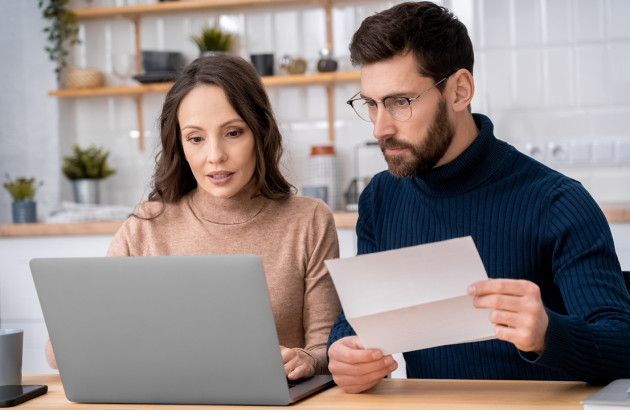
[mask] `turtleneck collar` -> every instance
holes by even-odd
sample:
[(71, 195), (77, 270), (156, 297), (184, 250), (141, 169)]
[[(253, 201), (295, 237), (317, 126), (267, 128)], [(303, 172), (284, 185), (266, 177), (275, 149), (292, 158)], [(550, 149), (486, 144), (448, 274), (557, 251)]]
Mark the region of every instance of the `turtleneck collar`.
[(412, 180), (419, 188), (428, 193), (437, 196), (457, 194), (467, 192), (482, 184), (495, 173), (503, 163), (509, 151), (509, 145), (496, 139), (493, 133), (493, 124), (489, 118), (481, 114), (472, 114), (479, 132), (472, 144), (463, 151), (460, 155), (450, 162), (441, 166), (432, 169)]
[(193, 190), (188, 197), (188, 202), (191, 209), (195, 215), (199, 218), (212, 223), (220, 225), (233, 225), (245, 223), (256, 217), (269, 203), (270, 199), (266, 198), (262, 195), (258, 195), (252, 198), (252, 195), (258, 192), (253, 180), (235, 195), (229, 198), (225, 198), (215, 197), (203, 189), (198, 187)]

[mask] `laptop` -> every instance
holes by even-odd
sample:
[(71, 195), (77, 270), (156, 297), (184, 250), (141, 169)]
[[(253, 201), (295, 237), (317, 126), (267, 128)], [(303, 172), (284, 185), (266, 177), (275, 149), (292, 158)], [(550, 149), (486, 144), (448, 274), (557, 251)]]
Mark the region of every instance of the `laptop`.
[(261, 260), (255, 255), (202, 255), (196, 256), (160, 256), (32, 259), (29, 264), (57, 362), (66, 397), (73, 402), (100, 403), (209, 404), (258, 405), (287, 405), (334, 384), (330, 375), (316, 375), (289, 388), (285, 374)]

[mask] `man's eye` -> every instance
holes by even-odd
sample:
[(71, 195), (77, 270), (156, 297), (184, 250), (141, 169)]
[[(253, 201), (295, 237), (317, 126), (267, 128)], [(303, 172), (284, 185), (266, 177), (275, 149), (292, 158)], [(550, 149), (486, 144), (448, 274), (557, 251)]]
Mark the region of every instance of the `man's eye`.
[(376, 101), (372, 100), (370, 100), (366, 99), (365, 101), (364, 99), (364, 106), (365, 104), (368, 108), (373, 109), (377, 107), (377, 105)]
[(409, 103), (409, 101), (405, 98), (399, 97), (397, 98), (393, 98), (393, 106), (398, 108), (407, 106)]

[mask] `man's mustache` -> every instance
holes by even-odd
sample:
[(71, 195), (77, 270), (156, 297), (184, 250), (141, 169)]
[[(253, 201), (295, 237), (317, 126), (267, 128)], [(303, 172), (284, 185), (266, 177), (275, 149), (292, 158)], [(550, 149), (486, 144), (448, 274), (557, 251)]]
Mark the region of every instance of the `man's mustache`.
[(398, 140), (392, 136), (387, 138), (383, 138), (378, 140), (378, 144), (380, 148), (383, 152), (387, 149), (413, 149), (412, 145), (406, 142)]

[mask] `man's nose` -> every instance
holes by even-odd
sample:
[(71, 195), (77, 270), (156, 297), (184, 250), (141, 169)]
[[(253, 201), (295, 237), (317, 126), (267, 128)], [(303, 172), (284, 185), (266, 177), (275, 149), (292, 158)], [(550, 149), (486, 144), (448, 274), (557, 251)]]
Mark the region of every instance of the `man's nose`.
[(376, 112), (373, 117), (373, 123), (374, 127), (373, 131), (373, 135), (378, 141), (382, 138), (395, 133), (396, 125), (396, 121), (392, 114), (382, 105), (380, 103), (377, 108)]

